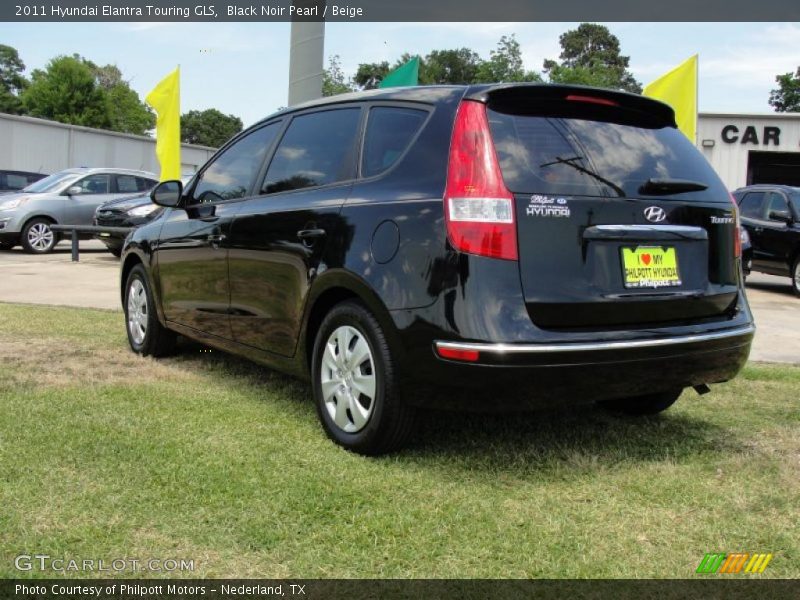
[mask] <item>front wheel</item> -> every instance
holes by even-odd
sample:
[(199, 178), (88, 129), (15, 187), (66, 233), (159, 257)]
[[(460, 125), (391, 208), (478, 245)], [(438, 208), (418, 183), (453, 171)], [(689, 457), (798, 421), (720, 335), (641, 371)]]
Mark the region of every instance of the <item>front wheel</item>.
[(176, 338), (176, 334), (162, 326), (158, 319), (156, 312), (154, 299), (144, 267), (140, 264), (135, 266), (131, 271), (126, 281), (124, 306), (127, 336), (131, 350), (143, 356), (152, 356), (157, 357), (171, 354), (174, 350)]
[(414, 411), (401, 397), (391, 350), (380, 325), (373, 315), (359, 304), (352, 302), (345, 302), (334, 307), (323, 321), (315, 340), (312, 359), (313, 390), (317, 412), (324, 429), (331, 439), (348, 450), (365, 455), (380, 455), (398, 449), (406, 442), (413, 428)]
[(52, 223), (49, 220), (41, 218), (36, 218), (28, 222), (23, 228), (21, 236), (21, 245), (26, 252), (38, 254), (50, 253), (58, 242), (58, 236), (51, 228)]
[(682, 393), (682, 389), (677, 389), (664, 392), (650, 394), (629, 398), (607, 400), (600, 403), (604, 408), (612, 412), (622, 413), (627, 415), (636, 416), (654, 415), (662, 412), (666, 410), (675, 403)]

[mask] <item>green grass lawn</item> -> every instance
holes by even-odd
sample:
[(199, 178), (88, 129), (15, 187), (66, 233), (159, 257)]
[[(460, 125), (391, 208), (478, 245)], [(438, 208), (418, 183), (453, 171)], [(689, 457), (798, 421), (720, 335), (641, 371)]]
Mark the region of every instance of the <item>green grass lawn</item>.
[(592, 409), (510, 416), (427, 413), (409, 449), (393, 456), (369, 460), (343, 451), (324, 438), (305, 385), (238, 359), (186, 344), (178, 357), (156, 361), (137, 357), (127, 349), (121, 312), (0, 304), (0, 577), (27, 576), (14, 570), (13, 558), (23, 552), (70, 558), (182, 558), (195, 560), (195, 571), (182, 576), (237, 577), (668, 577), (691, 577), (706, 552), (772, 552), (775, 556), (762, 577), (800, 577), (800, 368), (751, 364), (738, 379), (701, 398), (691, 391), (661, 418), (621, 419)]

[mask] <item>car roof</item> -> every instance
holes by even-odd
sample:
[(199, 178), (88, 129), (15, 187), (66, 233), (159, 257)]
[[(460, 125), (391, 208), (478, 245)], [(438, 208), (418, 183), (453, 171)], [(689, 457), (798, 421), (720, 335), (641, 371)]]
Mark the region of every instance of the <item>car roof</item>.
[(646, 109), (658, 114), (674, 124), (674, 111), (670, 106), (660, 101), (637, 94), (605, 88), (577, 85), (568, 85), (537, 82), (523, 82), (521, 83), (497, 83), (462, 85), (430, 85), (384, 88), (334, 95), (313, 100), (290, 107), (286, 107), (258, 121), (249, 130), (271, 119), (312, 108), (362, 101), (402, 101), (419, 102), (431, 104), (464, 97), (485, 102), (494, 93), (526, 88), (546, 92), (575, 92), (594, 95), (618, 101), (622, 104), (634, 106), (640, 109)]
[(791, 193), (800, 193), (800, 187), (781, 184), (752, 184), (752, 185), (740, 187), (732, 192), (735, 193), (753, 191), (773, 190), (776, 189)]
[(141, 170), (118, 168), (81, 167), (62, 169), (60, 172), (66, 173), (83, 174), (103, 174), (107, 173), (124, 174), (147, 177), (148, 178), (159, 179), (154, 173)]
[(45, 174), (41, 173), (25, 171), (17, 170), (8, 170), (4, 169), (0, 171), (0, 173), (4, 174), (27, 175), (41, 176), (42, 178), (46, 176)]

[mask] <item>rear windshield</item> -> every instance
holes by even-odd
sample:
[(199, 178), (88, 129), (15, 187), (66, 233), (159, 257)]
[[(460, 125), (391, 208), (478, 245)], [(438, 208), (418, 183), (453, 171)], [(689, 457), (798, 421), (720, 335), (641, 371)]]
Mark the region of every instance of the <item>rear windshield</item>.
[(677, 179), (695, 181), (709, 186), (705, 191), (684, 192), (678, 195), (683, 200), (696, 199), (700, 201), (729, 201), (727, 191), (709, 164), (683, 134), (673, 127), (651, 127), (596, 120), (509, 114), (490, 109), (488, 115), (498, 157), (505, 182), (511, 191), (523, 193), (617, 197), (637, 197), (646, 196), (638, 189), (649, 179)]

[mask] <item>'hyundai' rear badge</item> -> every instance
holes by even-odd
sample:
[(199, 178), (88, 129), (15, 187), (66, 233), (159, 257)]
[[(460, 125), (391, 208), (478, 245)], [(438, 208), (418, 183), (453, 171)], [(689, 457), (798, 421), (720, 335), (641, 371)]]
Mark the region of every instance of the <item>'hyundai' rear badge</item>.
[(647, 220), (656, 223), (664, 221), (666, 218), (666, 212), (662, 208), (655, 206), (651, 206), (644, 209), (644, 215)]

